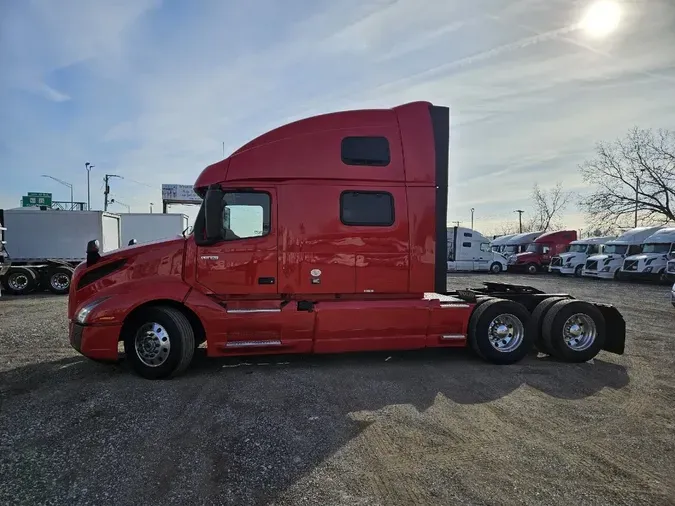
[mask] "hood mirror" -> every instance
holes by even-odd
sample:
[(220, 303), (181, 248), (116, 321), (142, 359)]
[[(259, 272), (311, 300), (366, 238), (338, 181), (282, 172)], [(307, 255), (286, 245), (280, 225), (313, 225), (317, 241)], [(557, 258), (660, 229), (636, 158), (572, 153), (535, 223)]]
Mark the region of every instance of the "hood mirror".
[(87, 268), (97, 263), (100, 258), (99, 247), (99, 240), (92, 240), (87, 243), (86, 252), (86, 262)]
[(132, 246), (137, 244), (137, 240), (136, 239), (132, 239), (128, 242), (128, 246)]

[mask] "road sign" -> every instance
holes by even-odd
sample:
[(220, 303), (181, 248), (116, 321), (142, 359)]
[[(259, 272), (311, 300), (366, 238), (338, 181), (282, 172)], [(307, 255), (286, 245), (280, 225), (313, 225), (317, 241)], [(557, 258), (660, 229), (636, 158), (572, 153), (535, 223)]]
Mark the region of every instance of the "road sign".
[(45, 206), (51, 208), (52, 204), (52, 193), (46, 193), (28, 192), (27, 195), (22, 197), (22, 207)]

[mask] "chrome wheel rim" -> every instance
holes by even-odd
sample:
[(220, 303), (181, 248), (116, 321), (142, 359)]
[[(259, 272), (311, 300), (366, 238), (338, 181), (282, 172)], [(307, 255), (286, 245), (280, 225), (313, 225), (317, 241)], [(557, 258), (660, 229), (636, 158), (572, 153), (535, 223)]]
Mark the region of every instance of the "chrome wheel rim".
[(588, 315), (584, 313), (578, 313), (569, 317), (563, 326), (563, 338), (566, 345), (573, 351), (583, 351), (591, 347), (595, 340), (597, 335), (597, 328), (593, 319)]
[(60, 290), (67, 289), (70, 284), (70, 278), (64, 273), (57, 273), (52, 276), (50, 281), (52, 288)]
[(21, 274), (16, 274), (10, 277), (7, 282), (9, 287), (13, 290), (20, 291), (25, 290), (29, 283), (28, 276), (20, 273)]
[(498, 264), (494, 264), (492, 267), (492, 271), (493, 273), (497, 273), (501, 270), (501, 266)]
[(163, 326), (154, 322), (150, 322), (141, 326), (136, 333), (135, 342), (135, 351), (140, 361), (145, 365), (151, 367), (157, 367), (165, 363), (168, 358), (170, 351), (170, 343), (169, 334)]
[(518, 348), (522, 343), (524, 338), (524, 326), (521, 320), (512, 314), (501, 314), (492, 320), (488, 328), (488, 338), (493, 348), (500, 352), (507, 353), (511, 352)]

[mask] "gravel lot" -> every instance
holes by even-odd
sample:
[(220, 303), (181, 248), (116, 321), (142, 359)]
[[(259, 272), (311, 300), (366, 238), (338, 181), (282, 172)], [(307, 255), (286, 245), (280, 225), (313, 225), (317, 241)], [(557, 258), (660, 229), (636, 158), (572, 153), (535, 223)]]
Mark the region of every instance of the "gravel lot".
[[(629, 336), (624, 357), (602, 353), (592, 364), (568, 365), (532, 356), (516, 366), (497, 367), (481, 362), (464, 350), (242, 360), (209, 360), (201, 355), (187, 374), (170, 381), (151, 382), (134, 376), (125, 365), (99, 365), (76, 354), (67, 344), (66, 297), (43, 296), (0, 297), (0, 504), (99, 504), (113, 500), (117, 505), (216, 504), (344, 505), (475, 504), (659, 504), (675, 504), (675, 310), (669, 303), (667, 287), (559, 278), (501, 275), (498, 279), (617, 305), (627, 320)], [(495, 276), (457, 275), (449, 277), (450, 288), (475, 286)]]

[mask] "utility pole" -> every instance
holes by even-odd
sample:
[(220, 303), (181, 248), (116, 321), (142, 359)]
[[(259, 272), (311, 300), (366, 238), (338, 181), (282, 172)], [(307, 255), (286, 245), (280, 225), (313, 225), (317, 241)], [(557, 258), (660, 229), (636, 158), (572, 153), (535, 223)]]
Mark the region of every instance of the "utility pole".
[(90, 200), (91, 197), (90, 194), (90, 171), (94, 166), (95, 165), (88, 163), (90, 162), (86, 162), (85, 167), (87, 171), (87, 208), (90, 212), (91, 209)]
[(122, 179), (123, 179), (122, 176), (111, 174), (105, 174), (104, 179), (104, 186), (105, 184), (104, 193), (104, 211), (108, 211), (108, 196), (110, 192), (109, 181), (110, 178), (114, 178), (116, 177)]
[[(636, 181), (635, 202), (635, 210), (634, 227), (637, 228), (638, 226), (638, 197), (640, 180), (639, 179), (640, 176), (636, 174)], [(645, 169), (641, 169), (640, 174), (644, 173)]]
[(471, 208), (471, 229), (474, 229), (474, 216), (475, 208)]
[(517, 212), (519, 215), (519, 230), (521, 234), (523, 232), (522, 221), (522, 214), (526, 211), (522, 210), (516, 210), (513, 212)]

